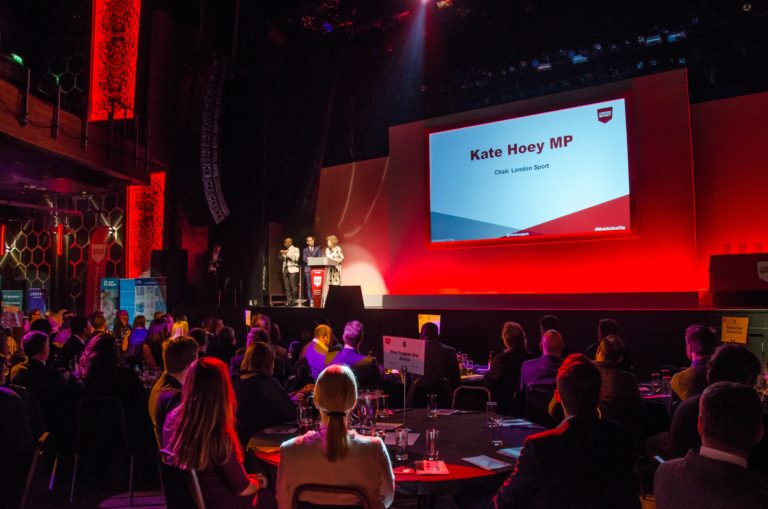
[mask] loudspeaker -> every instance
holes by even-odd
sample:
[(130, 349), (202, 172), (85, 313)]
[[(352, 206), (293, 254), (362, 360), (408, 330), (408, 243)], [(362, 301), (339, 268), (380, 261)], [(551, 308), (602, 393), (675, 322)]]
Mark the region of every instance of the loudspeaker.
[(192, 226), (206, 226), (212, 221), (217, 224), (224, 220), (230, 213), (224, 197), (221, 184), (221, 115), (223, 90), (228, 73), (226, 62), (211, 49), (203, 49), (186, 72), (182, 82), (177, 115), (178, 119), (177, 132), (178, 139), (177, 148), (178, 164), (174, 166), (179, 178), (176, 180), (185, 198), (181, 202)]
[(330, 311), (355, 311), (364, 309), (364, 305), (361, 286), (345, 286), (329, 285), (325, 304), (325, 308)]

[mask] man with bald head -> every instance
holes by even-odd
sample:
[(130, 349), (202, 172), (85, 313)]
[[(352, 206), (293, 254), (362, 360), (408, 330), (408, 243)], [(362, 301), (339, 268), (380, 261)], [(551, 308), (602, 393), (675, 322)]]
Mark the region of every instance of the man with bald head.
[(306, 363), (313, 379), (317, 379), (317, 377), (324, 368), (330, 363), (331, 357), (329, 351), (333, 335), (331, 328), (328, 325), (322, 324), (315, 327), (313, 340), (306, 345), (300, 355)]
[(520, 388), (519, 394), (521, 399), (517, 409), (522, 411), (525, 407), (525, 400), (528, 389), (533, 386), (553, 392), (556, 384), (556, 377), (558, 369), (562, 363), (562, 353), (565, 346), (563, 339), (558, 331), (550, 329), (543, 333), (541, 340), (542, 355), (540, 357), (530, 360), (524, 362), (521, 367)]

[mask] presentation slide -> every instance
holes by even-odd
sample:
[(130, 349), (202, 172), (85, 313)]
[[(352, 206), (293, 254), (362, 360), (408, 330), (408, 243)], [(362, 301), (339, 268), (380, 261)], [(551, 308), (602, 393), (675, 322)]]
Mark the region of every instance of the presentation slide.
[(590, 234), (601, 235), (628, 232), (630, 228), (630, 196), (626, 108), (622, 98), (522, 117), (429, 133), (430, 238), (433, 243), (494, 239)]

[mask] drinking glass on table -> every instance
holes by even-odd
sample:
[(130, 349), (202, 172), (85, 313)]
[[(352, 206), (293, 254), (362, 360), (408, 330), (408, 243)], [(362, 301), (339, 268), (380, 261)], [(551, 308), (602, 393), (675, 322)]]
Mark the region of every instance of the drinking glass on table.
[(397, 461), (404, 461), (408, 459), (408, 429), (404, 428), (399, 428), (395, 430), (395, 438), (396, 452), (395, 456)]
[(500, 415), (496, 415), (491, 419), (490, 434), (490, 442), (492, 446), (497, 447), (501, 447), (503, 444), (503, 419)]
[(488, 428), (492, 427), (492, 419), (498, 416), (498, 407), (497, 402), (491, 401), (486, 402), (486, 427)]
[(358, 406), (360, 410), (360, 426), (362, 434), (367, 435), (373, 435), (376, 427), (376, 420), (378, 412), (378, 393), (374, 392), (363, 392), (358, 398)]
[(378, 411), (377, 416), (379, 419), (383, 419), (389, 417), (390, 413), (388, 407), (389, 395), (382, 391), (378, 391)]
[(302, 405), (297, 407), (298, 418), (297, 419), (300, 429), (302, 435), (315, 428), (314, 409), (308, 405)]
[(661, 390), (661, 374), (659, 373), (652, 373), (651, 376), (651, 390), (653, 394), (657, 394), (662, 391)]
[(437, 394), (427, 394), (427, 417), (431, 419), (437, 418), (438, 414), (437, 413), (438, 409)]
[(426, 456), (428, 460), (433, 461), (438, 459), (439, 455), (438, 441), (439, 435), (439, 430), (434, 428), (425, 430), (426, 450)]

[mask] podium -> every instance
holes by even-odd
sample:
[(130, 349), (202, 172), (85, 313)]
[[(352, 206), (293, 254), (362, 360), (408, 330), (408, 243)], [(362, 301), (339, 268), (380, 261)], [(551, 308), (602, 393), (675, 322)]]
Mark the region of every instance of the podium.
[(314, 307), (324, 307), (326, 298), (328, 293), (328, 274), (329, 268), (339, 266), (339, 262), (327, 257), (307, 257), (307, 264), (310, 268), (311, 290), (312, 301)]

